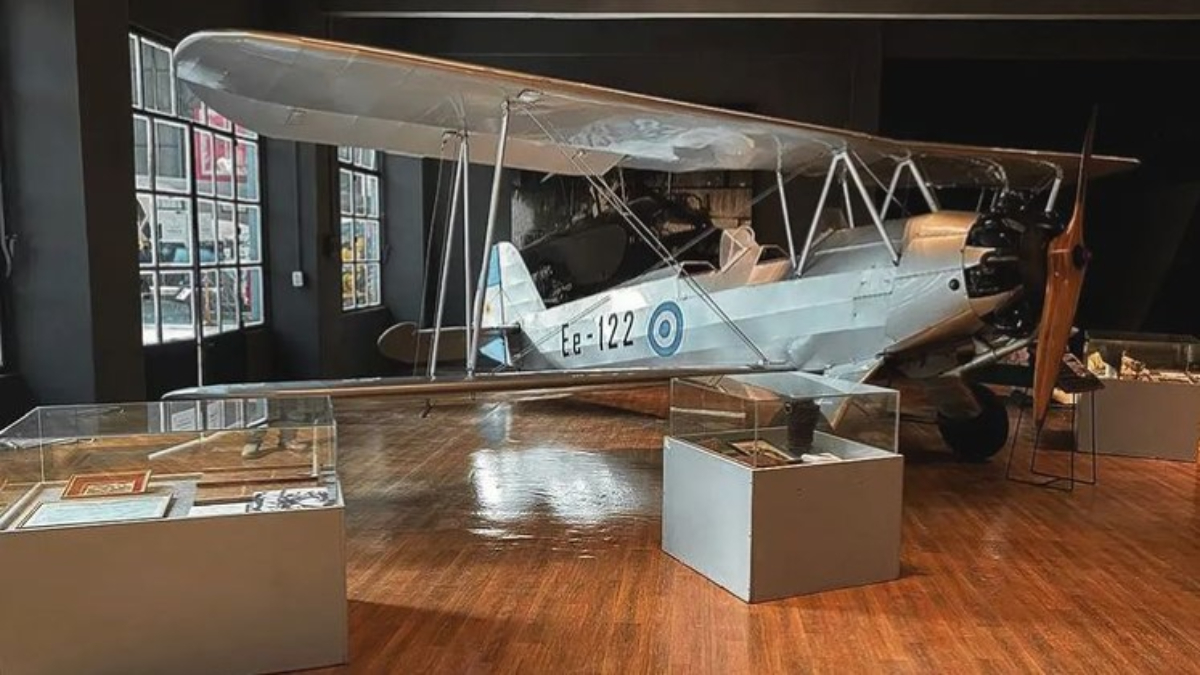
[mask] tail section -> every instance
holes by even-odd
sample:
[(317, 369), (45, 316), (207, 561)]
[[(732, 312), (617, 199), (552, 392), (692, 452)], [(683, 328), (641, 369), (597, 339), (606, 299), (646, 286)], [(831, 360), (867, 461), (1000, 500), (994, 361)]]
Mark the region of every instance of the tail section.
[(489, 260), (482, 324), (483, 328), (509, 327), (519, 324), (525, 315), (545, 310), (545, 306), (533, 280), (519, 252), (511, 243), (501, 242), (494, 245)]

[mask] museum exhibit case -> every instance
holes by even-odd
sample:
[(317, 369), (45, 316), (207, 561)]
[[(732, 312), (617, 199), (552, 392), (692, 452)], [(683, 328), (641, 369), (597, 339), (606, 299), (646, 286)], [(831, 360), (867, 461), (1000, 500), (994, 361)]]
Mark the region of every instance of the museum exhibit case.
[(748, 603), (894, 579), (899, 573), (903, 459), (897, 452), (900, 393), (889, 389), (795, 372), (678, 379), (671, 383), (670, 430), (664, 441), (663, 550)]
[(97, 662), (114, 672), (266, 672), (344, 663), (347, 651), (343, 502), (337, 471), (337, 436), (331, 401), (326, 396), (39, 407), (0, 432), (0, 615), (0, 622), (23, 629), (0, 633), (0, 673), (88, 672)]
[(1078, 447), (1088, 447), (1094, 442), (1097, 453), (1195, 462), (1200, 441), (1200, 340), (1184, 335), (1087, 332), (1084, 350), (1087, 368), (1104, 382), (1103, 390), (1082, 394), (1077, 404), (1076, 429)]

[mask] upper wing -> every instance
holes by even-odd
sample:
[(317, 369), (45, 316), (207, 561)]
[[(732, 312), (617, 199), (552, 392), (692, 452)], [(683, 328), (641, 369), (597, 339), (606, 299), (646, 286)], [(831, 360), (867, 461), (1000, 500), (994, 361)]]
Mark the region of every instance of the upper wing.
[[(420, 157), (441, 157), (446, 131), (463, 130), (479, 142), (470, 144), (471, 162), (492, 163), (502, 101), (513, 100), (519, 109), (511, 118), (505, 166), (560, 174), (603, 173), (614, 166), (674, 172), (705, 170), (778, 170), (823, 175), (833, 152), (851, 151), (867, 164), (915, 158), (929, 180), (938, 185), (1006, 183), (1014, 187), (1040, 187), (1059, 175), (1069, 182), (1076, 175), (1080, 156), (1073, 154), (896, 141), (867, 134), (697, 105), (549, 78), (397, 52), (314, 39), (249, 32), (201, 32), (188, 37), (176, 49), (177, 74), (205, 103), (241, 124), (265, 135), (310, 142), (377, 148)], [(1094, 177), (1135, 166), (1137, 160), (1093, 155), (1089, 171)]]

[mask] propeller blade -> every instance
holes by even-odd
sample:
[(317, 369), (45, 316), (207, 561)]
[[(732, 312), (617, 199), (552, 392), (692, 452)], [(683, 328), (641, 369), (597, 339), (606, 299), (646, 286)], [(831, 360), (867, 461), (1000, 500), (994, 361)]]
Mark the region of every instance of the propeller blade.
[(1047, 283), (1041, 318), (1039, 323), (1034, 376), (1034, 419), (1039, 426), (1044, 423), (1074, 320), (1090, 253), (1084, 244), (1083, 236), (1088, 170), (1096, 124), (1096, 110), (1093, 111), (1085, 137), (1081, 159), (1073, 212), (1067, 228), (1050, 242), (1047, 252)]

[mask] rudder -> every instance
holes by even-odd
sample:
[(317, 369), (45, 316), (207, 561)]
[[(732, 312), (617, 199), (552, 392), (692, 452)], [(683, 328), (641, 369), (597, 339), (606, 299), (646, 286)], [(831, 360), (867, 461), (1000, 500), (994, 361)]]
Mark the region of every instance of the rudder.
[(518, 250), (510, 242), (499, 242), (493, 246), (489, 259), (482, 324), (483, 328), (508, 327), (520, 324), (522, 318), (528, 314), (545, 310), (545, 305), (529, 272)]

